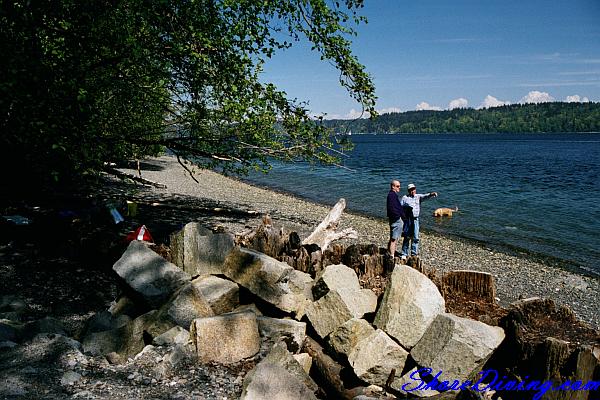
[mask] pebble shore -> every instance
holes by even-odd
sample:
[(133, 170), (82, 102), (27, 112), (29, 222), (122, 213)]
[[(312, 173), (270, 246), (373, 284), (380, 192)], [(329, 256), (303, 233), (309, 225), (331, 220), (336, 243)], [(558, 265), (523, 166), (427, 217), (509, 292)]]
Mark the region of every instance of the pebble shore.
[[(421, 241), (421, 257), (425, 266), (441, 272), (464, 269), (478, 270), (490, 273), (495, 277), (500, 304), (505, 306), (521, 298), (538, 297), (549, 298), (560, 304), (570, 306), (580, 319), (596, 329), (600, 329), (600, 279), (572, 272), (560, 267), (556, 262), (509, 250), (497, 249), (482, 243), (442, 235), (427, 231), (425, 225)], [(276, 225), (299, 232), (301, 238), (311, 232), (325, 216), (333, 204), (326, 206), (306, 201), (293, 196), (250, 185), (238, 180), (211, 171), (198, 169), (188, 165), (198, 182), (194, 181), (189, 174), (174, 158), (165, 156), (147, 161), (152, 167), (143, 169), (142, 178), (165, 185), (167, 188), (152, 188), (154, 194), (162, 198), (174, 196), (189, 196), (208, 200), (229, 208), (257, 211), (256, 218), (237, 222), (229, 220), (221, 224), (234, 233), (258, 226), (262, 215), (269, 213)], [(387, 246), (388, 228), (387, 221), (346, 212), (342, 217), (340, 229), (351, 227), (358, 231), (358, 243), (373, 243), (383, 247)], [(382, 196), (387, 195), (386, 188), (382, 188)], [(122, 170), (133, 175), (134, 170)]]

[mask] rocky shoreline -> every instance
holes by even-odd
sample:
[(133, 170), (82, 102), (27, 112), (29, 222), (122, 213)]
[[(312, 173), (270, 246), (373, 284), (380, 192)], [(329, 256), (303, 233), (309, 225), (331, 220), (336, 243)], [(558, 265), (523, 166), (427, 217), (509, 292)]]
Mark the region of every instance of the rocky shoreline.
[[(2, 312), (24, 323), (22, 332), (34, 338), (0, 342), (0, 398), (35, 398), (128, 399), (132, 398), (223, 399), (239, 398), (244, 378), (264, 354), (234, 364), (200, 363), (176, 345), (151, 347), (120, 364), (104, 357), (88, 355), (74, 339), (93, 315), (105, 312), (122, 289), (111, 268), (124, 249), (121, 237), (140, 224), (146, 224), (157, 243), (168, 244), (170, 235), (192, 220), (218, 231), (226, 230), (236, 233), (249, 232), (259, 225), (264, 214), (270, 214), (275, 226), (307, 236), (329, 211), (329, 207), (257, 187), (205, 170), (194, 171), (195, 182), (173, 157), (161, 157), (143, 162), (142, 177), (161, 186), (139, 185), (112, 179), (110, 183), (94, 190), (97, 215), (107, 215), (106, 207), (129, 199), (137, 205), (138, 217), (128, 217), (119, 225), (104, 224), (91, 233), (89, 224), (80, 226), (70, 233), (51, 219), (44, 223), (51, 231), (36, 231), (37, 237), (11, 237), (0, 245)], [(545, 297), (572, 308), (578, 317), (597, 330), (600, 323), (600, 283), (597, 279), (562, 270), (550, 263), (523, 255), (507, 253), (470, 241), (425, 232), (421, 256), (423, 264), (440, 272), (461, 269), (472, 269), (491, 273), (496, 279), (500, 304), (506, 305), (520, 298)], [(340, 229), (351, 227), (358, 231), (357, 243), (373, 243), (382, 247), (387, 243), (387, 222), (378, 219), (347, 213), (342, 216)], [(125, 168), (120, 171), (135, 175), (136, 170)], [(44, 217), (38, 206), (31, 213)], [(84, 229), (89, 238), (78, 236)]]
[[(421, 255), (424, 264), (441, 272), (460, 269), (471, 269), (490, 273), (495, 277), (500, 304), (505, 306), (521, 298), (539, 297), (552, 299), (561, 305), (568, 305), (580, 319), (596, 329), (600, 329), (600, 279), (565, 270), (551, 261), (542, 260), (524, 253), (512, 254), (476, 242), (425, 231), (422, 236)], [(216, 218), (211, 224), (219, 224), (233, 232), (239, 232), (259, 224), (262, 215), (268, 213), (277, 224), (298, 232), (302, 236), (309, 233), (329, 211), (329, 207), (304, 200), (285, 194), (250, 185), (239, 180), (227, 177), (211, 171), (192, 169), (197, 183), (172, 157), (161, 157), (146, 162), (142, 175), (145, 179), (165, 185), (167, 188), (152, 188), (151, 193), (157, 199), (167, 199), (179, 196), (200, 198), (211, 201), (223, 208), (255, 211), (257, 217), (220, 220)], [(358, 231), (358, 243), (371, 243), (386, 247), (388, 230), (386, 221), (347, 212), (342, 218), (340, 229), (351, 227)], [(135, 174), (134, 170), (123, 169), (126, 173)]]

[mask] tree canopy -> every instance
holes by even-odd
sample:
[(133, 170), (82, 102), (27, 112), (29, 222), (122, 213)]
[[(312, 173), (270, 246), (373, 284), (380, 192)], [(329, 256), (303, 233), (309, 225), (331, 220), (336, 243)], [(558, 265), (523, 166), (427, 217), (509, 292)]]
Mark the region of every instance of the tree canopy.
[(178, 156), (208, 167), (221, 166), (227, 171), (244, 172), (251, 168), (268, 168), (271, 157), (287, 160), (299, 159), (326, 163), (335, 161), (328, 132), (319, 120), (311, 119), (306, 104), (289, 99), (283, 91), (259, 79), (263, 64), (277, 51), (284, 50), (300, 40), (308, 40), (321, 58), (339, 69), (340, 83), (369, 113), (374, 114), (375, 94), (371, 78), (351, 51), (351, 37), (356, 34), (354, 27), (365, 20), (359, 14), (363, 0), (294, 0), (276, 1), (254, 0), (53, 0), (41, 1), (7, 0), (0, 5), (0, 44), (4, 58), (0, 64), (0, 123), (5, 153), (3, 170), (20, 171), (19, 179), (38, 177), (56, 180), (96, 173), (107, 163), (154, 155), (167, 148)]

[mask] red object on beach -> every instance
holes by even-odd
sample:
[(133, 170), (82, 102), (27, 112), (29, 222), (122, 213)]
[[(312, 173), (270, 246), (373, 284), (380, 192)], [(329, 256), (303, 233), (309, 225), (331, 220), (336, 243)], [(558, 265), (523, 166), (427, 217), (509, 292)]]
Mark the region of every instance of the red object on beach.
[(125, 241), (130, 242), (134, 240), (145, 241), (149, 242), (154, 243), (153, 239), (149, 231), (146, 227), (145, 225), (142, 225), (133, 232), (130, 232), (127, 236)]

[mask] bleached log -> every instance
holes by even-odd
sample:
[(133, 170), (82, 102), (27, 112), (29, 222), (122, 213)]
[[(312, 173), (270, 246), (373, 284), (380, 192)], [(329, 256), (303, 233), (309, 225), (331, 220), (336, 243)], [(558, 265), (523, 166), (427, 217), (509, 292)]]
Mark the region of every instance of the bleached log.
[(338, 226), (338, 222), (346, 206), (345, 199), (341, 198), (317, 227), (309, 236), (302, 241), (302, 245), (314, 244), (318, 245), (322, 251), (326, 250), (331, 242), (345, 238), (350, 238), (354, 239), (358, 238), (357, 233), (353, 228), (348, 228), (338, 232), (336, 230)]

